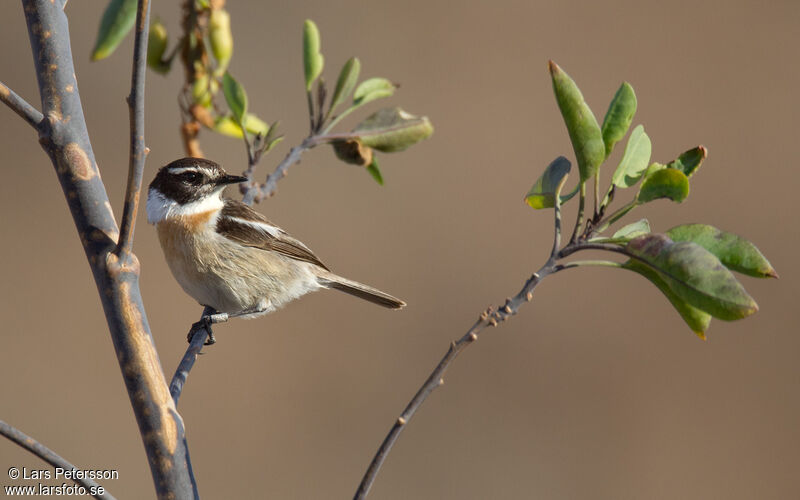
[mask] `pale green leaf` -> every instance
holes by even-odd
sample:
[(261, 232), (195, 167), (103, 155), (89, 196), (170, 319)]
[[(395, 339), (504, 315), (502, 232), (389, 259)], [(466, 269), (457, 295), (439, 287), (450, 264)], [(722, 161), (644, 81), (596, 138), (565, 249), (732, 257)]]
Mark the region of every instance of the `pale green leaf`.
[(353, 106), (360, 106), (375, 100), (393, 95), (396, 88), (394, 84), (387, 79), (378, 77), (374, 77), (366, 80), (360, 83), (354, 92), (353, 101)]
[(595, 175), (599, 167), (605, 159), (605, 148), (601, 130), (594, 115), (574, 81), (557, 65), (551, 60), (549, 65), (555, 96), (567, 128), (574, 150), (579, 168), (581, 181), (584, 182)]
[(637, 183), (647, 168), (651, 154), (651, 142), (642, 125), (638, 125), (632, 132), (628, 140), (622, 160), (612, 176), (612, 183), (619, 188), (627, 188)]
[(320, 36), (319, 31), (315, 23), (310, 20), (306, 20), (304, 24), (303, 37), (303, 55), (306, 90), (310, 91), (314, 82), (322, 72), (324, 64), (324, 58), (320, 51)]
[(353, 131), (364, 145), (383, 152), (392, 152), (401, 151), (418, 142), (429, 137), (433, 132), (433, 127), (427, 117), (417, 117), (406, 112), (399, 108), (384, 108), (373, 114), (359, 124)]
[(637, 100), (632, 87), (629, 83), (623, 82), (611, 102), (604, 119), (601, 129), (606, 151), (606, 158), (611, 152), (615, 144), (623, 138), (630, 126), (637, 107)]

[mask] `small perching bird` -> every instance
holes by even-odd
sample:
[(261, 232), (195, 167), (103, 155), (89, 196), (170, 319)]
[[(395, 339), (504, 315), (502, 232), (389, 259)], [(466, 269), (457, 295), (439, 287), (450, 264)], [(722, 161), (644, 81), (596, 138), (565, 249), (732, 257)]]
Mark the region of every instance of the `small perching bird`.
[(184, 291), (200, 303), (227, 317), (255, 317), (266, 314), (307, 293), (322, 288), (336, 289), (388, 308), (398, 309), (406, 305), (403, 301), (376, 289), (334, 274), (300, 241), (292, 237), (247, 205), (236, 200), (221, 197), (226, 186), (246, 181), (246, 177), (229, 175), (215, 162), (199, 158), (181, 158), (161, 168), (149, 187), (146, 207), (148, 222), (156, 226), (160, 243), (170, 270)]

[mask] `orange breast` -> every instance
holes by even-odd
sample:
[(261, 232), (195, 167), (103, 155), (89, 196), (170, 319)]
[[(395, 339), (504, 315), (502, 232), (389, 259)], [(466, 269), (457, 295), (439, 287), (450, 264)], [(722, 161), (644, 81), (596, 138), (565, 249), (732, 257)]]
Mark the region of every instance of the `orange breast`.
[(198, 263), (203, 242), (207, 240), (208, 236), (203, 234), (214, 230), (209, 223), (215, 211), (209, 211), (197, 214), (171, 218), (162, 221), (157, 224), (157, 233), (168, 264), (178, 281), (186, 287), (185, 281), (200, 278), (196, 275)]
[(168, 249), (172, 250), (176, 246), (183, 246), (200, 234), (205, 231), (211, 229), (207, 227), (209, 221), (216, 211), (209, 211), (201, 213), (171, 218), (162, 221), (157, 224), (157, 230), (161, 244), (166, 254)]

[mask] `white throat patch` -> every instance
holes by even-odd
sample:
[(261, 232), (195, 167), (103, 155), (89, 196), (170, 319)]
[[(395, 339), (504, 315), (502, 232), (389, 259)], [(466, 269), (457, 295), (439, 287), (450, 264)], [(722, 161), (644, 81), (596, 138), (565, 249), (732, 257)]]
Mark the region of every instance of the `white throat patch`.
[(182, 205), (173, 200), (166, 197), (157, 189), (149, 188), (146, 206), (148, 224), (156, 224), (169, 218), (184, 216), (193, 215), (223, 208), (224, 203), (221, 197), (222, 188), (203, 199)]

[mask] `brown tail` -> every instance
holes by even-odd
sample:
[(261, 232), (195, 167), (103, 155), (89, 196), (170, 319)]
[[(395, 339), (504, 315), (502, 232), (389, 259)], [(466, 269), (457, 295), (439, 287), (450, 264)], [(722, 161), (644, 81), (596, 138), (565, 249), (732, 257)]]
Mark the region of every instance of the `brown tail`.
[(399, 309), (407, 305), (403, 301), (381, 291), (363, 284), (340, 277), (331, 273), (331, 274), (324, 277), (320, 277), (319, 281), (322, 286), (342, 291), (349, 294), (382, 306), (393, 309)]

